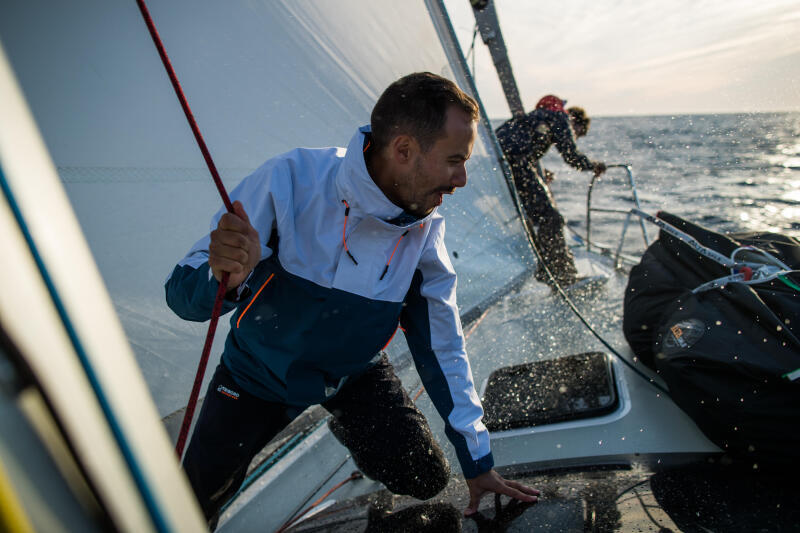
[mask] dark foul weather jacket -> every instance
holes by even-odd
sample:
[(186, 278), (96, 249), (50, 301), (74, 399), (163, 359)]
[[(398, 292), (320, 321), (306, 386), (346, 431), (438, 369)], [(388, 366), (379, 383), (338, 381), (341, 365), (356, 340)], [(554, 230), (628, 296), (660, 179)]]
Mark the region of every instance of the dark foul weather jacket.
[(542, 108), (538, 108), (519, 118), (513, 118), (507, 121), (496, 130), (498, 140), (506, 156), (511, 164), (519, 164), (526, 160), (530, 162), (538, 161), (546, 153), (550, 146), (554, 144), (566, 163), (579, 170), (588, 170), (593, 168), (593, 162), (585, 155), (578, 150), (575, 136), (569, 121), (569, 116), (566, 112)]

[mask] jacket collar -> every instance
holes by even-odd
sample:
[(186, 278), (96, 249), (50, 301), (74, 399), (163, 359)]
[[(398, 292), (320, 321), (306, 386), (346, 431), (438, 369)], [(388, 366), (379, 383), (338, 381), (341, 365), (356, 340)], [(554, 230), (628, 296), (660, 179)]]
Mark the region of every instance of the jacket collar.
[[(343, 162), (338, 171), (335, 181), (339, 201), (346, 200), (351, 209), (370, 216), (386, 221), (396, 219), (404, 214), (404, 210), (390, 201), (379, 188), (368, 173), (363, 154), (364, 135), (372, 130), (369, 124), (359, 128), (348, 144)], [(421, 223), (427, 220), (436, 213), (436, 209), (431, 213), (423, 218), (410, 223)]]

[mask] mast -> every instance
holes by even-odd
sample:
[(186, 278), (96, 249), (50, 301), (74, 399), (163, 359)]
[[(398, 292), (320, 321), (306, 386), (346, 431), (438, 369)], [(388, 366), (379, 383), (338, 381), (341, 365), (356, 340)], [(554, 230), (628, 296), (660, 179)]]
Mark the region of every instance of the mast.
[(493, 0), (470, 0), (477, 26), (483, 41), (488, 47), (511, 112), (514, 117), (522, 116), (525, 112), (511, 66), (495, 9)]

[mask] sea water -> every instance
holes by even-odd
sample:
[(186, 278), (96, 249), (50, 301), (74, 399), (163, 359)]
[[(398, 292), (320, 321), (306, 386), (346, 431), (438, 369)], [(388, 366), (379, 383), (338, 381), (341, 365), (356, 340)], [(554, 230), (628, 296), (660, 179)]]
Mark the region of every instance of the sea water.
[[(578, 141), (579, 149), (593, 160), (631, 165), (643, 210), (652, 213), (665, 210), (716, 231), (769, 231), (800, 237), (800, 113), (785, 113), (611, 117), (597, 117), (592, 120), (589, 133)], [(591, 176), (591, 172), (577, 172), (562, 161), (554, 147), (541, 162), (557, 176), (551, 187), (561, 211), (574, 229), (585, 227), (586, 211), (586, 193)], [(610, 169), (593, 190), (593, 206), (630, 208), (630, 189), (625, 186), (625, 169)], [(618, 227), (592, 222), (592, 236), (610, 242), (619, 240)]]

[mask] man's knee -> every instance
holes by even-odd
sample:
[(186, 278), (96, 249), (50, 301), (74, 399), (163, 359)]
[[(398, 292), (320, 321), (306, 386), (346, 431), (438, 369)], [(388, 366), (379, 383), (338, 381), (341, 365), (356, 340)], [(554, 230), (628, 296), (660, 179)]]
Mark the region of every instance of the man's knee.
[(440, 449), (438, 456), (426, 466), (421, 465), (420, 471), (423, 475), (416, 477), (408, 483), (407, 491), (405, 493), (420, 500), (426, 500), (432, 498), (441, 492), (447, 485), (450, 478), (450, 466)]
[(420, 500), (427, 500), (439, 494), (446, 486), (450, 477), (450, 466), (440, 447), (434, 442), (428, 450), (418, 451), (410, 451), (397, 460), (388, 458), (383, 473), (383, 479), (379, 479), (392, 493), (411, 496)]
[(440, 446), (434, 438), (427, 420), (404, 391), (402, 383), (395, 375), (389, 362), (385, 360), (383, 365), (376, 366), (374, 370), (363, 375), (339, 396), (325, 406), (334, 416), (329, 423), (330, 430), (343, 445), (348, 448), (356, 464), (365, 476), (381, 482), (393, 493), (407, 495), (420, 499), (427, 499), (434, 496), (446, 486), (450, 472), (449, 465)]
[(443, 490), (449, 481), (450, 467), (442, 449), (433, 437), (427, 424), (421, 424), (413, 431), (406, 434), (406, 440), (399, 436), (397, 440), (405, 440), (402, 444), (398, 443), (393, 449), (379, 439), (372, 439), (359, 432), (349, 431), (335, 417), (329, 421), (329, 428), (334, 435), (350, 452), (355, 463), (365, 476), (384, 484), (388, 490), (395, 494), (406, 495), (422, 500), (430, 499)]

